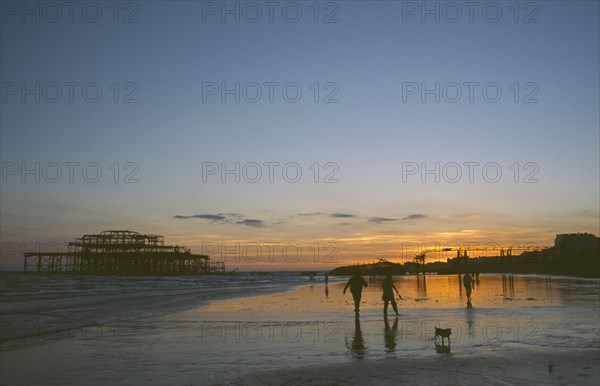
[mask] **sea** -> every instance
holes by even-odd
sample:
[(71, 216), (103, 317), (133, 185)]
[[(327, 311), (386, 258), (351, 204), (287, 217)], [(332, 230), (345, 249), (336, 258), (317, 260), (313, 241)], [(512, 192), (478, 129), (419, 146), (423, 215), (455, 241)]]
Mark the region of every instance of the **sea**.
[(19, 272), (2, 272), (0, 276), (0, 307), (1, 345), (6, 348), (14, 343), (20, 345), (47, 342), (69, 337), (74, 331), (84, 328), (90, 331), (116, 329), (124, 330), (146, 318), (156, 317), (194, 308), (220, 300), (261, 295), (289, 290), (307, 283), (307, 277), (299, 276), (297, 272), (281, 272), (270, 275), (256, 275), (245, 273), (234, 275), (174, 276), (91, 276), (23, 274)]

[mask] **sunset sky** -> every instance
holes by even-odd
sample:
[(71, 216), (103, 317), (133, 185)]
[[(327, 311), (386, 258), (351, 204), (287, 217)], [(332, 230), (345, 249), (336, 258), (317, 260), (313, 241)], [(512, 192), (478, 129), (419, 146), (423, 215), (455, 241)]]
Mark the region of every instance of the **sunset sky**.
[[(166, 243), (184, 245), (218, 259), (225, 243), (227, 269), (319, 269), (384, 257), (397, 262), (414, 257), (413, 250), (448, 245), (552, 245), (556, 233), (581, 232), (600, 234), (600, 97), (600, 4), (596, 1), (548, 1), (526, 2), (481, 2), (475, 9), (448, 7), (445, 2), (403, 2), (399, 1), (275, 2), (272, 10), (259, 3), (227, 2), (230, 12), (222, 10), (222, 2), (160, 1), (121, 2), (118, 14), (109, 2), (99, 1), (100, 10), (81, 7), (72, 10), (44, 8), (24, 13), (21, 2), (2, 2), (0, 44), (2, 95), (0, 109), (2, 178), (1, 211), (2, 269), (19, 269), (21, 258), (12, 246), (30, 250), (38, 243), (73, 241), (78, 236), (108, 229), (125, 229), (164, 235)], [(257, 244), (263, 252), (259, 260), (238, 255), (245, 245), (248, 256), (254, 257)]]

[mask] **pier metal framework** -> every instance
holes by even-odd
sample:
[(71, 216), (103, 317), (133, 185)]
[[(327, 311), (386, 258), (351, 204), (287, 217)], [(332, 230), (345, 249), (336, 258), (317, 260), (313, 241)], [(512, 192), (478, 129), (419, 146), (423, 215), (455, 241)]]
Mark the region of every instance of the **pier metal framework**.
[(68, 252), (30, 252), (24, 253), (23, 272), (56, 273), (64, 273), (90, 275), (175, 275), (218, 274), (225, 273), (225, 266), (223, 262), (214, 262), (206, 255), (193, 254), (186, 247), (164, 245), (164, 240), (162, 236), (150, 234), (146, 235), (127, 230), (108, 230), (97, 234), (85, 235), (68, 244)]
[(524, 252), (532, 252), (541, 251), (550, 248), (546, 246), (528, 245), (515, 245), (511, 246), (491, 245), (475, 245), (473, 246), (428, 248), (421, 250), (415, 259), (420, 258), (427, 254), (431, 254), (444, 255), (444, 259), (452, 256), (447, 253), (450, 252), (456, 252), (456, 258), (462, 258), (472, 257), (469, 253), (473, 254), (477, 253), (481, 254), (476, 257), (512, 257)]

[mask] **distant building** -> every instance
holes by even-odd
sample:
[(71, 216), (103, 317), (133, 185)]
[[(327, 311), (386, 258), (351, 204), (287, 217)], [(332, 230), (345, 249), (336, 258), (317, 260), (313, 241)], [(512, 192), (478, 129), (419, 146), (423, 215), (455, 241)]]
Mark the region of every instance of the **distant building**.
[(600, 249), (600, 238), (588, 233), (573, 233), (569, 234), (557, 234), (555, 240), (555, 248), (559, 258), (576, 258), (599, 257)]

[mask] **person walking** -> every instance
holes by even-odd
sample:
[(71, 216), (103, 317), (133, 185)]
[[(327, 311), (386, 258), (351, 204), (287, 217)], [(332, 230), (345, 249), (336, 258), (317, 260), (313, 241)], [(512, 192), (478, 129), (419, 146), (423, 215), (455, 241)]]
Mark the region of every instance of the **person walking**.
[(361, 277), (358, 271), (353, 274), (353, 275), (348, 281), (345, 287), (344, 286), (343, 294), (345, 294), (349, 286), (353, 297), (355, 307), (354, 311), (357, 317), (360, 310), (360, 303), (362, 295), (362, 291), (363, 287), (367, 287), (369, 285), (362, 276)]
[(387, 315), (388, 305), (391, 302), (393, 309), (397, 315), (399, 315), (397, 305), (393, 291), (395, 291), (401, 299), (403, 299), (394, 285), (393, 280), (390, 273), (387, 273), (385, 278), (382, 283), (382, 287), (383, 291), (382, 299), (384, 302), (384, 315)]
[(467, 297), (467, 306), (468, 308), (472, 307), (471, 299), (471, 295), (473, 287), (473, 278), (471, 274), (467, 272), (464, 276), (463, 279), (463, 284), (465, 288)]

